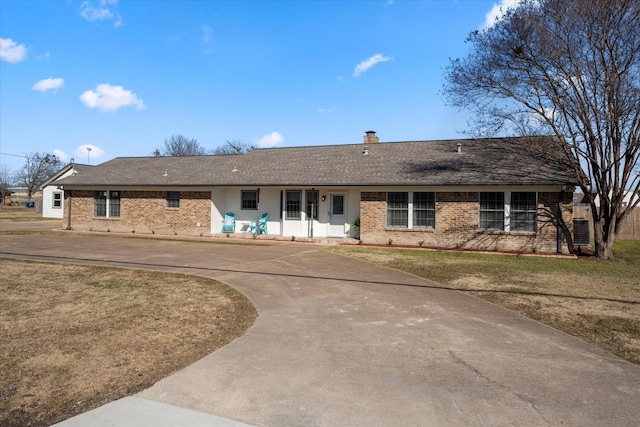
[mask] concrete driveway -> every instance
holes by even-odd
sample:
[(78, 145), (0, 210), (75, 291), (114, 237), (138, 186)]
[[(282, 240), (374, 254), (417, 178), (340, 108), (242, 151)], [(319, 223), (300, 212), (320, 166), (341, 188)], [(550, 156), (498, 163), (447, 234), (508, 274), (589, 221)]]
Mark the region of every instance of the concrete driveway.
[[(637, 426), (640, 419), (640, 368), (565, 334), (494, 305), (407, 274), (332, 254), (311, 243), (273, 243), (266, 246), (107, 237), (68, 233), (60, 236), (10, 235), (0, 236), (0, 256), (140, 268), (194, 274), (223, 281), (245, 293), (256, 305), (260, 316), (246, 335), (122, 403), (138, 408), (161, 406), (183, 421), (171, 425), (188, 425), (177, 411), (188, 409), (219, 416), (197, 425), (234, 425), (231, 420), (259, 426), (419, 426), (500, 425)], [(109, 405), (101, 413), (107, 425), (131, 425), (122, 420), (135, 410)], [(162, 410), (142, 410), (152, 426), (170, 418)]]

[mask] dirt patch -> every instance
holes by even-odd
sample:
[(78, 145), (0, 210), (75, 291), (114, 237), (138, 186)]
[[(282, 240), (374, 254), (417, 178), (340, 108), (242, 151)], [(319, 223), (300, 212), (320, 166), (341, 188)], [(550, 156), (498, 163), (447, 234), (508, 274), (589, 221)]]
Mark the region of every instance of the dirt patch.
[(216, 281), (191, 276), (98, 267), (0, 260), (3, 276), (0, 286), (0, 340), (3, 344), (0, 348), (0, 426), (46, 426), (142, 390), (170, 374), (192, 363), (243, 334), (253, 322), (257, 314), (251, 302), (237, 291)]

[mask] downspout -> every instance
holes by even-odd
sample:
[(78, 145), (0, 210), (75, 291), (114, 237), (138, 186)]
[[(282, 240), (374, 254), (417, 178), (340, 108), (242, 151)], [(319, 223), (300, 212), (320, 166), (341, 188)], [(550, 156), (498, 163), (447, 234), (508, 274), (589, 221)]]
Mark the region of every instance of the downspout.
[[(308, 219), (308, 237), (313, 239), (314, 235), (313, 227), (314, 215), (315, 205), (312, 201), (310, 215)], [(311, 194), (314, 194), (314, 188), (311, 189)]]
[(556, 238), (557, 242), (556, 252), (561, 255), (562, 251), (562, 238), (563, 224), (564, 226), (563, 219), (563, 215), (562, 213), (563, 205), (564, 185), (563, 185), (559, 194), (558, 192), (558, 202), (557, 206), (558, 210), (557, 217), (557, 234)]
[(71, 230), (71, 223), (72, 203), (72, 195), (71, 191), (69, 191), (68, 202), (68, 215), (67, 226), (67, 230)]

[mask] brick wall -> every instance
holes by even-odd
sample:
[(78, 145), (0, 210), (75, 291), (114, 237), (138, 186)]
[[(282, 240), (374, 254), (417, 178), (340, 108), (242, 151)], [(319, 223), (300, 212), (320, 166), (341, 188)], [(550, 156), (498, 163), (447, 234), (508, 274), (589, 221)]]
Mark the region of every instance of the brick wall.
[[(71, 197), (72, 202), (71, 225), (72, 229), (83, 230), (123, 232), (194, 235), (210, 234), (211, 210), (211, 196), (210, 192), (201, 191), (197, 192), (180, 191), (180, 208), (166, 208), (166, 191), (121, 191), (120, 208), (120, 218), (100, 218), (94, 217), (94, 191), (71, 191)], [(64, 224), (67, 224), (68, 209), (64, 211)], [(68, 203), (68, 191), (65, 195)]]
[[(434, 229), (389, 228), (386, 224), (386, 192), (361, 192), (361, 223), (360, 238), (364, 243), (387, 244), (391, 238), (393, 244), (408, 245), (422, 245), (431, 247), (483, 249), (483, 250), (556, 252), (556, 216), (559, 192), (538, 192), (537, 232), (517, 232), (483, 231), (479, 230), (479, 192), (436, 192), (436, 224)], [(564, 193), (563, 202), (563, 252), (568, 253), (572, 243), (572, 193)]]
[(371, 237), (385, 232), (386, 224), (386, 192), (361, 192), (360, 214), (361, 222), (360, 228), (362, 234), (362, 230), (367, 230), (367, 232)]

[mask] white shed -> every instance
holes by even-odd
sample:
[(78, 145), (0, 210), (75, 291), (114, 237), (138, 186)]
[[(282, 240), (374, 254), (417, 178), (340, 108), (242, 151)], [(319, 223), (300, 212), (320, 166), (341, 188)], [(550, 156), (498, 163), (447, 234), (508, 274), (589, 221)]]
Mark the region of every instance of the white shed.
[(39, 187), (42, 192), (42, 216), (45, 218), (57, 218), (62, 219), (64, 211), (64, 190), (56, 185), (50, 184), (61, 178), (67, 177), (81, 172), (93, 166), (74, 163), (69, 163), (48, 180)]

